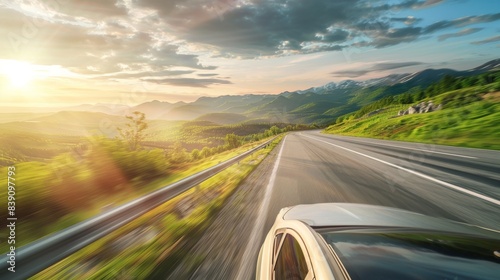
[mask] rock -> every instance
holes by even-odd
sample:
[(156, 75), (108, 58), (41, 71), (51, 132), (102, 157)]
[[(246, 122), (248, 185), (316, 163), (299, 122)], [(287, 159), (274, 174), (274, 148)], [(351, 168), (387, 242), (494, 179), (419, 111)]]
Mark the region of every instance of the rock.
[(408, 114), (412, 114), (419, 113), (420, 107), (416, 106), (410, 106), (408, 110)]
[(398, 116), (409, 115), (407, 114), (426, 113), (435, 111), (443, 109), (442, 108), (442, 104), (440, 104), (436, 106), (433, 102), (434, 101), (425, 101), (418, 104), (410, 106), (407, 110), (402, 110), (398, 112)]

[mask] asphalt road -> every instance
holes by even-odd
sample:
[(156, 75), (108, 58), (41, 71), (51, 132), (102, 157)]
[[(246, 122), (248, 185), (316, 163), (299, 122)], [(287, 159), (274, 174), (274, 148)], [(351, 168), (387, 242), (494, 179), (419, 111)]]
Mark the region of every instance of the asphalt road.
[[(287, 206), (310, 203), (337, 202), (365, 203), (400, 208), (432, 216), (441, 217), (500, 230), (500, 151), (460, 148), (444, 146), (337, 136), (322, 134), (318, 131), (290, 133), (251, 176), (234, 196), (246, 198), (237, 204), (230, 202), (197, 245), (195, 254), (205, 260), (197, 267), (188, 269), (195, 273), (181, 274), (183, 279), (253, 279), (258, 250), (280, 209)], [(188, 268), (180, 265), (176, 271), (186, 272)]]
[(286, 137), (276, 173), (266, 219), (265, 229), (269, 229), (279, 209), (291, 205), (324, 202), (341, 202), (362, 203), (395, 207), (433, 216), (442, 217), (500, 230), (500, 151), (461, 148), (445, 146), (328, 135), (315, 132), (294, 133)]

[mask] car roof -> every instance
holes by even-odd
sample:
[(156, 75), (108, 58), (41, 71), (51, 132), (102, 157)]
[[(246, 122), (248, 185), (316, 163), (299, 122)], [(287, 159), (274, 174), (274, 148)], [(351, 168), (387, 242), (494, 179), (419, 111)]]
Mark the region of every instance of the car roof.
[(453, 232), (464, 234), (480, 235), (498, 239), (500, 238), (500, 232), (482, 228), (441, 218), (436, 218), (395, 208), (371, 205), (347, 203), (321, 203), (317, 204), (304, 204), (291, 207), (284, 210), (282, 216), (283, 220), (299, 220), (314, 228), (321, 227), (394, 227)]

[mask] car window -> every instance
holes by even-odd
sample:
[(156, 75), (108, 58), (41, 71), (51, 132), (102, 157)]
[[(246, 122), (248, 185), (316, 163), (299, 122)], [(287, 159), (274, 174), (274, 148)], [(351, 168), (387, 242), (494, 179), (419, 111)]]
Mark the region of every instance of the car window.
[(500, 267), (500, 260), (494, 253), (494, 248), (500, 248), (500, 241), (471, 235), (463, 235), (443, 232), (409, 231), (389, 231), (385, 229), (381, 231), (356, 230), (339, 232), (340, 231), (325, 232), (321, 233), (326, 242), (330, 244), (333, 248), (353, 280), (375, 279), (394, 280), (404, 279), (408, 280), (431, 279), (499, 279)]
[(294, 237), (287, 233), (279, 250), (278, 255), (275, 262), (274, 269), (274, 279), (279, 280), (298, 280), (305, 279), (308, 273), (308, 269), (305, 257), (300, 245)]

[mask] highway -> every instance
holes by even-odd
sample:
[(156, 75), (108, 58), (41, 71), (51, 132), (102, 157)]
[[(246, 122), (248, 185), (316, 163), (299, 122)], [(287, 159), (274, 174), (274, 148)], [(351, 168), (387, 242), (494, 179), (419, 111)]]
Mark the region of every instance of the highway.
[[(432, 216), (441, 217), (500, 230), (500, 151), (461, 148), (445, 146), (338, 136), (323, 134), (318, 131), (289, 133), (273, 152), (250, 177), (236, 194), (246, 198), (237, 202), (231, 200), (200, 242), (193, 254), (206, 257), (202, 263), (189, 269), (181, 264), (169, 279), (183, 278), (200, 279), (253, 279), (257, 253), (264, 237), (272, 225), (277, 214), (281, 208), (292, 205), (309, 203), (338, 202), (365, 203), (400, 208)], [(189, 270), (189, 274), (180, 274)]]

